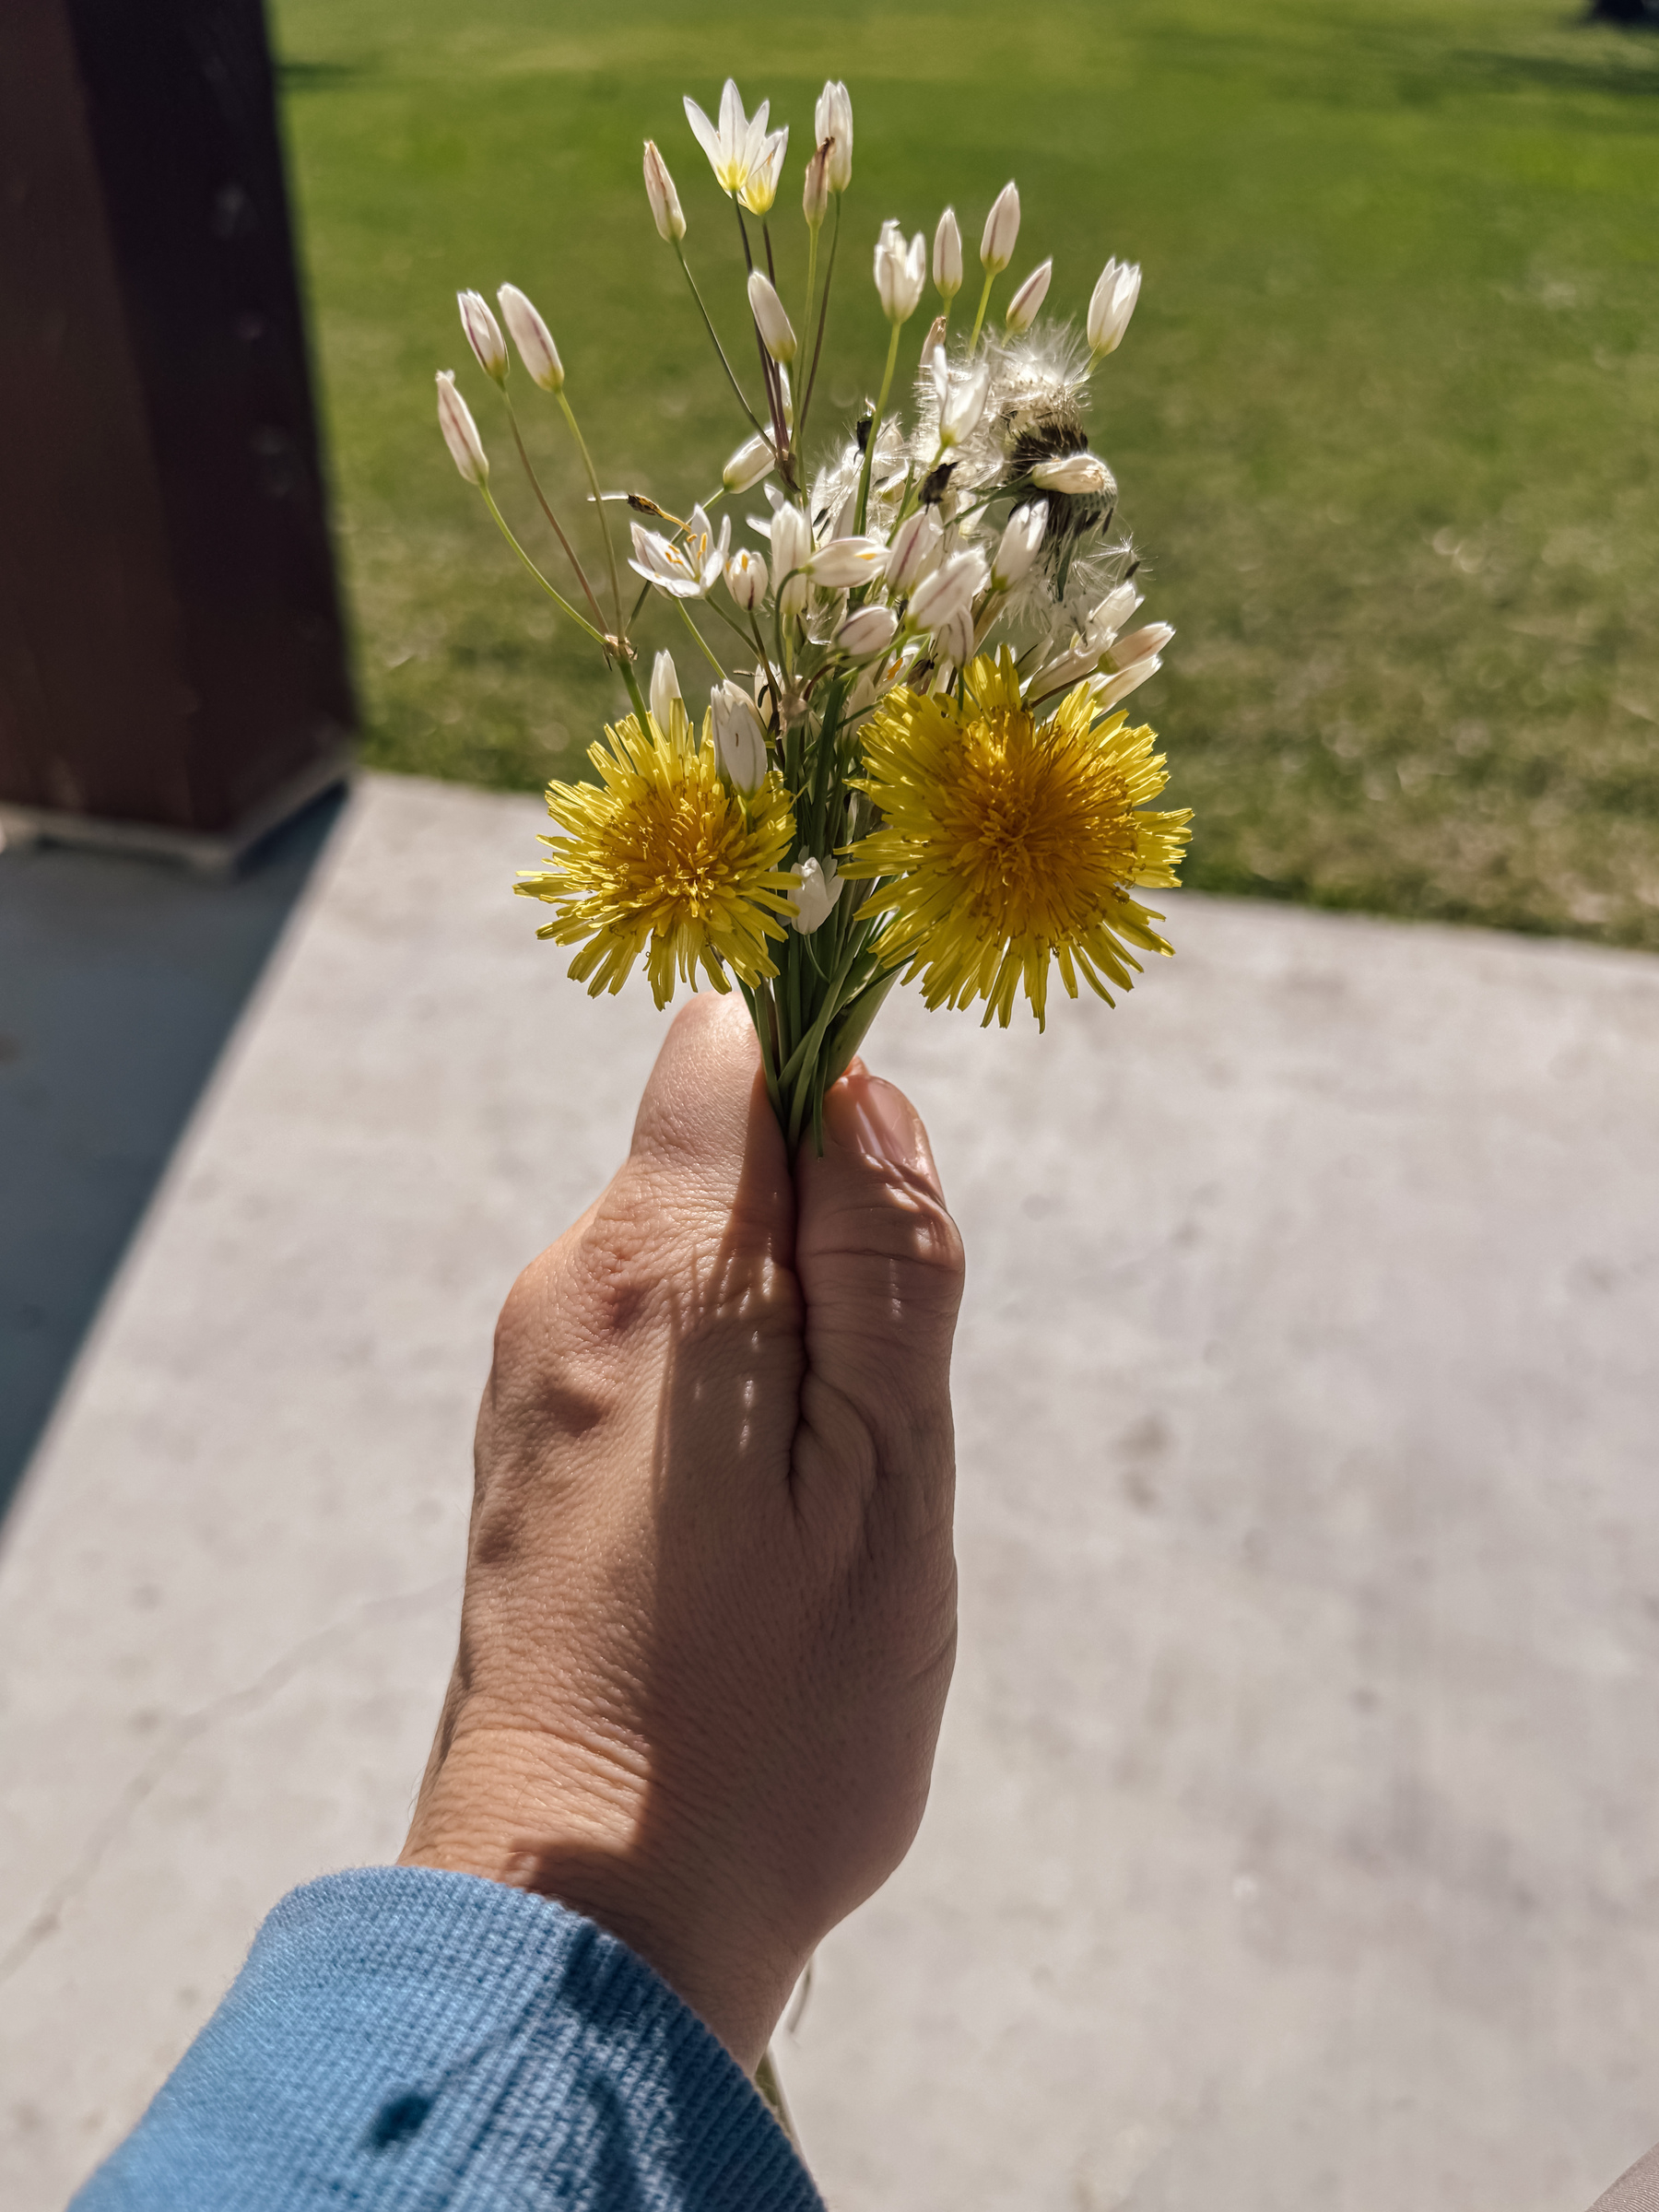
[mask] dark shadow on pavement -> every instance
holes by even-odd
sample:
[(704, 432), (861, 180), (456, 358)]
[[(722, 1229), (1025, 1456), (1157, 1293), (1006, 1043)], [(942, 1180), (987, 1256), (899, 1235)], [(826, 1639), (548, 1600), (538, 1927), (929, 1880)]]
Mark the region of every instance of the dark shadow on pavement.
[(205, 878), (167, 864), (35, 845), (0, 852), (0, 1518), (4, 1515), (111, 1278), (340, 810), (337, 791), (270, 836), (232, 879)]

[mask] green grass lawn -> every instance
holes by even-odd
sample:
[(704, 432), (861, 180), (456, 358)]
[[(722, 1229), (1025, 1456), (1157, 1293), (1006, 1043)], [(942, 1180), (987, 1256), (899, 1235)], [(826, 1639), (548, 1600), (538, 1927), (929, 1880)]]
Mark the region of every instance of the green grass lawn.
[[(1179, 626), (1167, 668), (1137, 697), (1169, 744), (1175, 801), (1197, 808), (1194, 885), (1659, 946), (1659, 40), (1578, 27), (1553, 0), (1114, 0), (797, 10), (536, 0), (276, 0), (275, 18), (368, 726), (365, 757), (378, 765), (512, 787), (572, 773), (619, 695), (522, 576), (438, 440), (431, 372), (456, 367), (495, 455), (504, 504), (535, 535), (491, 392), (465, 352), (452, 300), (458, 285), (522, 284), (552, 322), (602, 477), (679, 504), (708, 489), (741, 428), (640, 185), (640, 139), (655, 136), (679, 181), (694, 264), (734, 338), (740, 338), (734, 227), (679, 110), (686, 90), (712, 111), (726, 70), (794, 130), (776, 229), (790, 302), (804, 276), (798, 189), (816, 90), (829, 73), (850, 81), (858, 127), (830, 397), (848, 409), (877, 382), (885, 334), (867, 269), (879, 218), (928, 229), (949, 199), (972, 241), (994, 190), (1016, 175), (1027, 212), (1014, 276), (1054, 253), (1053, 306), (1077, 314), (1108, 253), (1143, 262), (1147, 286), (1128, 341), (1098, 379), (1094, 441), (1116, 468), (1149, 579), (1147, 613)], [(578, 482), (551, 404), (525, 391), (550, 481), (580, 514)], [(641, 643), (687, 641), (653, 606)]]

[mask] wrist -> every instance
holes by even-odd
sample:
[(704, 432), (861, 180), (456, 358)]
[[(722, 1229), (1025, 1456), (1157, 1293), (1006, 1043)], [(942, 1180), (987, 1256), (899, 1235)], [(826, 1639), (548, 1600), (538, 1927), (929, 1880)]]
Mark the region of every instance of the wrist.
[(653, 1807), (648, 1777), (535, 1731), (491, 1727), (455, 1738), (424, 1786), (399, 1863), (462, 1872), (552, 1899), (606, 1929), (645, 1961), (753, 2076), (805, 1960), (769, 1936), (752, 1904), (735, 1905), (742, 1877), (711, 1865), (692, 1839)]

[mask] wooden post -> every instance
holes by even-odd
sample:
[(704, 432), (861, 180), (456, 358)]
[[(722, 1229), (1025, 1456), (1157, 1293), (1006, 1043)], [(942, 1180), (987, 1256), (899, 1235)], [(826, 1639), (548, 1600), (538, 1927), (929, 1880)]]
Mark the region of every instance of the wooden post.
[(333, 565), (261, 0), (6, 0), (0, 10), (0, 827), (81, 841), (156, 848), (217, 865), (341, 776), (354, 716)]

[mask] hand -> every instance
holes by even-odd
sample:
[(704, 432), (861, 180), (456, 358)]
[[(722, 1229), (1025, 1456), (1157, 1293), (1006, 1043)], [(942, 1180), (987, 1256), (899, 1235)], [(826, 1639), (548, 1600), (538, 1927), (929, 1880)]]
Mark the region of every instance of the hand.
[(477, 1430), (475, 1498), (459, 1654), (403, 1862), (459, 1869), (550, 1894), (609, 1928), (646, 1959), (752, 2072), (800, 1971), (823, 1935), (882, 1883), (908, 1849), (921, 1818), (955, 1652), (954, 1451), (947, 1371), (963, 1264), (920, 1121), (900, 1093), (855, 1065), (826, 1099), (824, 1157), (803, 1145), (793, 1181), (742, 1006), (704, 995), (679, 1013), (646, 1088), (627, 1164), (587, 1214), (518, 1278), (502, 1312)]

